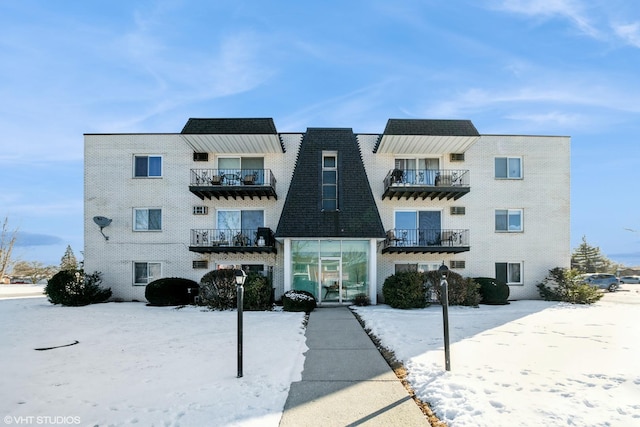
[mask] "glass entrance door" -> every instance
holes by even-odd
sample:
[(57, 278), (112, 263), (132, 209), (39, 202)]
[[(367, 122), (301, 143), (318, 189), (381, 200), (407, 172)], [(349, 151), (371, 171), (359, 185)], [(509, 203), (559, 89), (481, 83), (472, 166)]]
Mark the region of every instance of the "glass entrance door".
[(320, 302), (342, 302), (342, 263), (340, 257), (322, 257), (320, 260), (320, 279), (319, 288)]

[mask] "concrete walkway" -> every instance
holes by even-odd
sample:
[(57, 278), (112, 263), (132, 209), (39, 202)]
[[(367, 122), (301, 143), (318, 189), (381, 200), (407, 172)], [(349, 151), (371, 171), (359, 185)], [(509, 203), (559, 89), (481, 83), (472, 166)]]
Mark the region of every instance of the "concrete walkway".
[(305, 335), (308, 348), (301, 381), (292, 383), (280, 423), (280, 427), (330, 426), (429, 426), (428, 421), (384, 359), (348, 307), (327, 308), (318, 308), (311, 312)]

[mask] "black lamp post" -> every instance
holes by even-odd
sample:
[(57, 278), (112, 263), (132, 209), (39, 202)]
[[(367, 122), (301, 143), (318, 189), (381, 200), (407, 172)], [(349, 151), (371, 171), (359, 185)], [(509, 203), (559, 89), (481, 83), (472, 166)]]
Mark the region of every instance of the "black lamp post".
[(443, 312), (444, 343), (445, 357), (445, 367), (446, 371), (450, 371), (450, 359), (449, 336), (448, 311), (448, 284), (447, 279), (449, 271), (448, 267), (444, 264), (444, 260), (442, 264), (438, 270), (441, 275), (441, 293)]
[(238, 315), (237, 322), (237, 377), (240, 378), (243, 376), (243, 307), (244, 285), (247, 275), (241, 268), (235, 271), (235, 276), (237, 287), (237, 311)]

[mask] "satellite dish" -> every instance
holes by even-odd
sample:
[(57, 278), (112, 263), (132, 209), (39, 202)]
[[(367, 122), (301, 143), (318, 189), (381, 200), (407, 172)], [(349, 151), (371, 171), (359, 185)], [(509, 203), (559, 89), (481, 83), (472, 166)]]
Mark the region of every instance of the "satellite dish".
[(101, 229), (109, 225), (112, 221), (112, 219), (107, 218), (103, 216), (95, 216), (94, 215), (93, 220)]
[(106, 240), (110, 239), (103, 232), (103, 228), (106, 227), (111, 224), (112, 220), (103, 216), (95, 216), (94, 215), (93, 220), (100, 228), (100, 230), (101, 234), (105, 237), (105, 241)]

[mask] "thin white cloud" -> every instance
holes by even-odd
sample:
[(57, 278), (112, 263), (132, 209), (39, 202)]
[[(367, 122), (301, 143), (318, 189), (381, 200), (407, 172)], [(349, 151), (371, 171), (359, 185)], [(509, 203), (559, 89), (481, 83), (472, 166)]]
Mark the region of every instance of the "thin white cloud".
[(640, 48), (640, 22), (636, 21), (638, 22), (623, 24), (612, 24), (612, 27), (616, 35), (628, 44), (638, 48)]
[(515, 13), (533, 17), (550, 18), (561, 18), (567, 20), (581, 32), (591, 37), (598, 39), (603, 37), (602, 32), (597, 28), (588, 15), (582, 2), (577, 0), (497, 0), (490, 3), (495, 8), (507, 12)]

